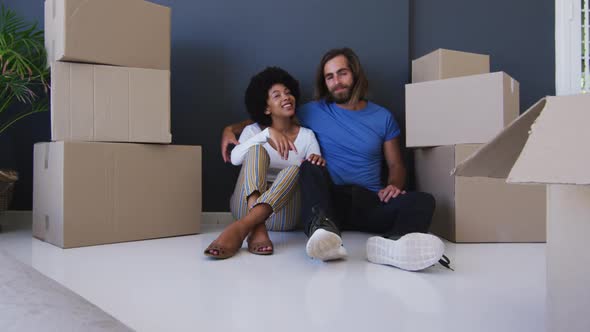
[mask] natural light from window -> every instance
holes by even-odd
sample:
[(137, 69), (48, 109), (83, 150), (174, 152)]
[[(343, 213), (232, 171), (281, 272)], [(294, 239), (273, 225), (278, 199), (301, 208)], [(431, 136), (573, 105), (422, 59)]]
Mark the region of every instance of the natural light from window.
[(583, 92), (590, 92), (590, 42), (589, 44), (590, 33), (589, 6), (590, 0), (582, 0), (581, 27), (582, 52), (581, 71), (581, 88)]

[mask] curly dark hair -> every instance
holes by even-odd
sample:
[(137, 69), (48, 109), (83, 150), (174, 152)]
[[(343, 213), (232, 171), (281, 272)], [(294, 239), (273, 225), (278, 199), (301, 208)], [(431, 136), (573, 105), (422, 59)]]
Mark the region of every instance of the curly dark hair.
[(296, 102), (299, 100), (300, 94), (299, 82), (295, 79), (286, 71), (278, 67), (268, 67), (252, 77), (245, 93), (245, 101), (247, 112), (249, 113), (252, 120), (263, 126), (270, 126), (272, 122), (270, 115), (265, 114), (266, 108), (267, 108), (268, 92), (273, 85), (278, 84), (282, 84), (289, 89), (291, 93), (294, 97)]

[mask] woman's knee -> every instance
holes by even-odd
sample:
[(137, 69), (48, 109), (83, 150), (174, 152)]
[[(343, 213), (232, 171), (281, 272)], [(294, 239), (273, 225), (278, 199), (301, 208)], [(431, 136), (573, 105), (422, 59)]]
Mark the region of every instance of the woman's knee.
[(278, 173), (277, 178), (275, 182), (284, 183), (286, 182), (297, 181), (299, 176), (299, 168), (300, 167), (291, 165), (283, 169)]
[(298, 175), (300, 171), (300, 167), (295, 165), (292, 165), (287, 167), (280, 171), (290, 174), (293, 174)]
[(256, 144), (249, 148), (246, 154), (246, 159), (257, 158), (264, 157), (268, 159), (270, 158), (268, 153), (264, 147), (260, 144)]
[(294, 172), (299, 172), (300, 168), (299, 166), (295, 165), (291, 165), (283, 169), (285, 169), (289, 171), (289, 172), (296, 171)]

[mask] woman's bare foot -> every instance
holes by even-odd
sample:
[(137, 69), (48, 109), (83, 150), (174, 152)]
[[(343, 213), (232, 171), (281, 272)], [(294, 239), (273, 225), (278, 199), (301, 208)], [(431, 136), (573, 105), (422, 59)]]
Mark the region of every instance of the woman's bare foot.
[(273, 252), (273, 246), (268, 234), (265, 224), (262, 223), (254, 227), (250, 234), (248, 238), (249, 251), (250, 251), (256, 254), (269, 254)]
[(211, 244), (205, 251), (205, 255), (214, 257), (227, 258), (232, 256), (241, 248), (243, 241), (248, 233), (249, 230), (244, 228), (242, 224), (237, 221), (228, 226)]
[[(228, 258), (234, 255), (241, 248), (243, 241), (250, 231), (260, 224), (264, 224), (264, 222), (272, 213), (272, 208), (267, 204), (259, 204), (251, 209), (245, 217), (231, 224), (220, 234), (216, 240), (212, 242), (204, 252), (205, 255), (218, 258)], [(269, 237), (267, 233), (265, 237)], [(267, 243), (265, 246), (269, 246)], [(263, 254), (267, 254), (265, 251)]]

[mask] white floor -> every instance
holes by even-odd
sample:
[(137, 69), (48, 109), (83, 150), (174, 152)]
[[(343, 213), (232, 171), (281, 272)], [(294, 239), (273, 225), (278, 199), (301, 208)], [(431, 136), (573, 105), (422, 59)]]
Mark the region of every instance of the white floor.
[(377, 331), (535, 331), (545, 331), (545, 244), (447, 244), (446, 254), (452, 259), (455, 272), (436, 266), (419, 273), (406, 272), (391, 267), (372, 264), (366, 260), (364, 245), (369, 234), (344, 233), (343, 238), (350, 257), (342, 262), (323, 263), (309, 259), (304, 252), (306, 237), (301, 233), (270, 233), (275, 245), (275, 254), (271, 256), (255, 256), (243, 249), (236, 257), (222, 261), (214, 261), (202, 256), (202, 250), (219, 234), (220, 226), (205, 226), (203, 234), (198, 235), (64, 250), (32, 238), (28, 222), (14, 220), (0, 234), (0, 248), (82, 296), (137, 331)]

